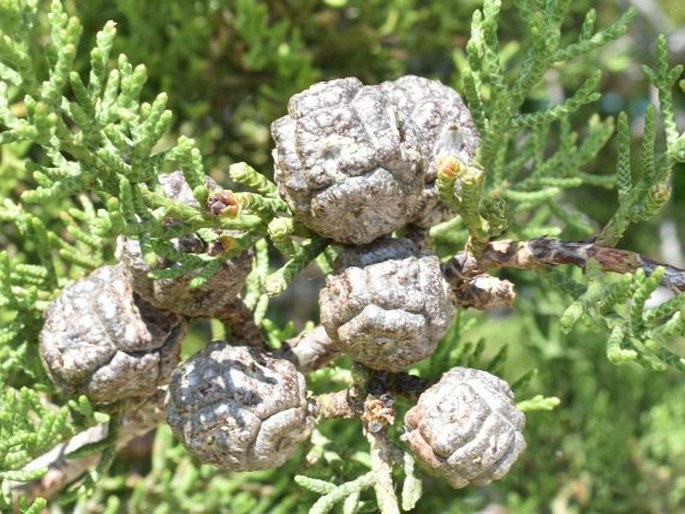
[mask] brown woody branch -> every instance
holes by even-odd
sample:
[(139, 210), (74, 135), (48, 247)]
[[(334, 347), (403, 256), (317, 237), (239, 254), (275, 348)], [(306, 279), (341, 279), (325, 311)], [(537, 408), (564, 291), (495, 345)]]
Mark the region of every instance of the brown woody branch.
[(566, 241), (544, 238), (539, 238), (526, 241), (503, 240), (489, 243), (482, 255), (477, 258), (467, 252), (461, 252), (445, 265), (444, 272), (447, 279), (457, 289), (488, 270), (506, 268), (531, 269), (543, 266), (570, 265), (584, 267), (595, 261), (604, 271), (619, 273), (634, 273), (641, 268), (648, 276), (658, 267), (663, 267), (665, 271), (661, 284), (675, 292), (685, 292), (685, 270), (657, 262), (630, 251), (599, 246), (591, 242)]
[(259, 328), (254, 320), (253, 313), (240, 297), (238, 297), (220, 309), (213, 316), (223, 323), (234, 338), (241, 340), (247, 344), (247, 345), (263, 349), (268, 349), (266, 342)]
[(276, 352), (276, 356), (293, 362), (299, 371), (305, 373), (324, 367), (327, 363), (341, 355), (335, 344), (327, 334), (323, 326), (318, 324), (313, 330), (301, 334), (286, 341), (280, 349)]
[(372, 424), (383, 427), (391, 424), (394, 414), (392, 397), (401, 396), (415, 401), (433, 383), (429, 381), (407, 373), (369, 370), (368, 380), (364, 387), (364, 397), (360, 396), (360, 392), (357, 388), (353, 387), (339, 391), (317, 395), (316, 399), (319, 416), (323, 419), (336, 418), (360, 418), (368, 429)]

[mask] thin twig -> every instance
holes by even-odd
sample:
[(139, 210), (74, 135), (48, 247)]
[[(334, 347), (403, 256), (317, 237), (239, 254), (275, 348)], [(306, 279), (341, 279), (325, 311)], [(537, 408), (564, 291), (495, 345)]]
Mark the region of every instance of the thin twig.
[(323, 326), (319, 325), (310, 331), (288, 340), (277, 353), (278, 357), (288, 360), (294, 363), (299, 371), (306, 373), (321, 368), (340, 354), (331, 338), (327, 334)]
[(322, 419), (337, 418), (342, 418), (349, 419), (361, 417), (363, 410), (362, 406), (350, 393), (349, 388), (345, 390), (322, 394), (316, 396), (318, 414)]
[[(102, 441), (108, 436), (108, 423), (102, 423), (89, 428), (77, 434), (69, 440), (56, 446), (51, 450), (38, 457), (24, 467), (23, 471), (30, 471), (47, 467), (47, 473), (41, 478), (34, 481), (23, 483), (17, 483), (12, 487), (15, 495), (23, 494), (31, 500), (40, 497), (49, 499), (96, 465), (100, 458), (101, 454), (95, 454), (69, 459), (67, 455), (87, 445)], [(159, 391), (144, 403), (126, 412), (121, 419), (116, 442), (117, 449), (121, 449), (134, 439), (145, 434), (160, 424), (164, 418), (164, 391)]]
[(445, 265), (444, 272), (447, 279), (452, 285), (457, 287), (490, 269), (510, 268), (531, 269), (542, 266), (571, 265), (585, 267), (592, 261), (597, 262), (603, 271), (622, 273), (633, 273), (642, 268), (649, 276), (658, 266), (666, 269), (661, 284), (675, 292), (685, 292), (685, 270), (665, 264), (661, 264), (631, 251), (599, 246), (591, 242), (566, 241), (544, 238), (539, 238), (526, 241), (503, 240), (489, 243), (482, 255), (476, 259), (472, 254), (462, 251)]
[(242, 340), (250, 346), (264, 349), (268, 349), (266, 341), (259, 328), (254, 321), (253, 314), (241, 298), (236, 298), (213, 315), (222, 322), (230, 332), (233, 337)]
[(382, 514), (399, 514), (400, 511), (397, 497), (394, 488), (394, 483), (392, 477), (392, 464), (395, 459), (395, 455), (398, 451), (387, 438), (385, 430), (374, 432), (366, 429), (366, 437), (370, 446), (370, 456), (372, 468), (375, 477), (374, 488), (379, 509)]

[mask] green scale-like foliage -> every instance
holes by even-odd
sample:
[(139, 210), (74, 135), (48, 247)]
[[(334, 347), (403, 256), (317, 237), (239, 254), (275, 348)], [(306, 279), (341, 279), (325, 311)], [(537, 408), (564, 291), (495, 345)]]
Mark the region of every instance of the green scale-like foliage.
[[(588, 235), (594, 230), (580, 219), (573, 208), (558, 200), (563, 190), (585, 186), (612, 188), (615, 183), (615, 176), (588, 174), (583, 168), (595, 159), (613, 133), (613, 121), (594, 117), (589, 120), (583, 140), (578, 142), (578, 132), (573, 132), (568, 118), (580, 108), (597, 100), (600, 72), (595, 70), (567, 100), (533, 113), (520, 113), (528, 94), (537, 87), (550, 67), (578, 57), (614, 40), (624, 33), (635, 12), (630, 9), (610, 27), (594, 32), (595, 11), (588, 11), (577, 42), (563, 45), (560, 34), (570, 2), (515, 2), (518, 15), (530, 31), (530, 47), (519, 49), (521, 57), (516, 67), (516, 76), (505, 71), (497, 33), (501, 2), (485, 2), (483, 9), (474, 15), (466, 58), (461, 69), (464, 92), (475, 121), (481, 132), (482, 142), (475, 160), (477, 165), (487, 171), (486, 184), (482, 194), (492, 198), (505, 198), (512, 216), (507, 235), (523, 238), (560, 235), (559, 220), (579, 234)], [(556, 149), (550, 153), (549, 142), (552, 138), (559, 142)]]
[[(630, 10), (606, 29), (594, 33), (595, 12), (588, 12), (577, 41), (565, 47), (560, 46), (560, 29), (569, 6), (567, 2), (528, 3), (515, 2), (521, 19), (526, 22), (533, 36), (531, 46), (524, 52), (515, 77), (509, 78), (504, 70), (497, 34), (500, 1), (486, 1), (482, 10), (475, 13), (463, 73), (464, 91), (483, 140), (474, 161), (454, 176), (438, 175), (438, 187), (442, 198), (461, 215), (463, 227), (468, 231), (472, 251), (477, 254), (491, 238), (503, 232), (486, 218), (493, 213), (493, 199), (504, 199), (509, 211), (508, 231), (503, 235), (524, 239), (562, 234), (564, 230), (583, 236), (591, 236), (595, 231), (574, 208), (559, 200), (564, 190), (587, 186), (618, 189), (619, 207), (595, 240), (599, 245), (615, 246), (629, 225), (655, 216), (670, 196), (671, 170), (676, 163), (683, 162), (683, 135), (679, 133), (674, 120), (672, 90), (683, 66), (668, 67), (664, 37), (657, 43), (657, 67), (644, 69), (646, 76), (659, 92), (661, 114), (666, 132), (665, 151), (656, 152), (656, 110), (650, 106), (646, 110), (641, 158), (636, 169), (631, 169), (628, 123), (626, 114), (619, 115), (616, 175), (593, 175), (582, 169), (595, 159), (612, 135), (614, 128), (613, 119), (590, 118), (583, 141), (579, 143), (577, 133), (571, 131), (570, 116), (581, 107), (598, 99), (599, 71), (594, 71), (573, 94), (561, 103), (530, 114), (519, 114), (527, 93), (536, 86), (550, 66), (582, 55), (621, 36), (636, 13)], [(629, 286), (595, 284), (573, 302), (560, 321), (566, 330), (587, 313), (586, 322), (596, 327), (609, 329), (608, 352), (612, 360), (632, 359), (659, 370), (667, 365), (682, 369), (683, 361), (666, 347), (673, 337), (683, 335), (679, 311), (666, 320), (642, 311), (648, 296), (655, 290), (663, 275), (658, 271), (648, 278), (638, 272)], [(629, 304), (630, 322), (618, 323), (607, 315), (617, 304)], [(591, 282), (607, 282), (603, 274), (588, 273)], [(557, 148), (550, 152), (548, 141), (553, 137), (559, 141)], [(452, 196), (456, 181), (459, 187), (458, 201)], [(641, 321), (644, 315), (653, 321), (651, 328)], [(552, 131), (553, 123), (558, 123), (558, 130)], [(440, 238), (440, 228), (432, 231)], [(632, 279), (626, 276), (621, 285)], [(595, 305), (601, 297), (601, 308)]]
[[(255, 262), (242, 297), (272, 347), (297, 334), (291, 321), (281, 327), (271, 319), (270, 298), (285, 291), (311, 261), (329, 274), (338, 249), (292, 220), (270, 177), (268, 123), (284, 113), (288, 97), (317, 80), (354, 74), (371, 84), (412, 71), (438, 77), (461, 88), (483, 141), (473, 162), (465, 163), (456, 177), (437, 179), (441, 197), (460, 215), (429, 232), (435, 249), (445, 258), (467, 247), (477, 255), (492, 238), (596, 237), (597, 244), (615, 247), (631, 224), (653, 218), (669, 198), (673, 166), (685, 160), (685, 136), (678, 131), (672, 91), (683, 68), (668, 66), (665, 39), (657, 41), (656, 67), (643, 70), (659, 93), (659, 110), (647, 108), (640, 160), (632, 160), (629, 119), (589, 115), (600, 96), (602, 73), (590, 64), (597, 52), (623, 35), (635, 13), (632, 9), (597, 31), (597, 11), (569, 1), (516, 1), (503, 7), (516, 24), (504, 23), (501, 1), (487, 0), (472, 15), (468, 42), (453, 39), (467, 32), (468, 15), (478, 6), (448, 2), (261, 2), (254, 0), (145, 3), (128, 0), (82, 4), (80, 18), (68, 15), (60, 1), (0, 0), (0, 222), (5, 230), (0, 236), (0, 377), (4, 386), (0, 412), (2, 509), (12, 504), (9, 481), (31, 481), (45, 470), (21, 471), (34, 457), (91, 425), (109, 421), (82, 399), (57, 407), (61, 398), (47, 378), (36, 354), (44, 307), (65, 286), (112, 259), (116, 236), (138, 239), (148, 263), (162, 257), (178, 265), (150, 273), (156, 279), (195, 273), (192, 288), (209, 281), (224, 259), (252, 247)], [(531, 413), (531, 452), (544, 448), (545, 436), (591, 461), (585, 468), (580, 458), (569, 458), (571, 470), (598, 478), (606, 470), (618, 471), (619, 458), (628, 458), (600, 425), (607, 420), (628, 420), (669, 388), (660, 383), (652, 397), (614, 407), (610, 399), (618, 390), (651, 385), (646, 371), (627, 366), (608, 372), (608, 363), (589, 365), (601, 347), (612, 363), (635, 362), (650, 370), (684, 370), (676, 339), (685, 334), (683, 293), (656, 307), (644, 307), (665, 273), (664, 268), (614, 277), (589, 264), (583, 274), (557, 269), (511, 275), (522, 290), (550, 288), (545, 312), (524, 294), (504, 326), (517, 322), (517, 339), (480, 314), (460, 312), (433, 357), (410, 370), (431, 381), (451, 366), (474, 366), (512, 379), (520, 410)], [(200, 504), (209, 512), (352, 512), (391, 511), (389, 496), (375, 494), (376, 472), (354, 424), (336, 420), (322, 423), (312, 437), (304, 471), (294, 458), (280, 471), (228, 474), (194, 463), (164, 428), (158, 431), (149, 474), (132, 485), (123, 479), (127, 464), (114, 458), (114, 428), (106, 439), (81, 451), (105, 454), (98, 469), (61, 496), (79, 509), (95, 501), (107, 512), (191, 512)], [(427, 478), (422, 488), (413, 459), (402, 451), (396, 458), (397, 501), (403, 510), (440, 511), (485, 508), (488, 494), (444, 492), (444, 485)], [(534, 485), (530, 477), (506, 478), (499, 487), (514, 512), (544, 511), (551, 495), (563, 493), (562, 465), (530, 458), (527, 464), (545, 479)], [(165, 197), (156, 177), (180, 168), (201, 207), (210, 195), (203, 179), (207, 173), (232, 190), (240, 212), (217, 215)], [(568, 193), (617, 188), (618, 208), (600, 230)], [(218, 238), (216, 228), (235, 231), (223, 255), (183, 254), (171, 240), (195, 232), (208, 244)], [(357, 383), (343, 362), (310, 374), (310, 386), (320, 393)], [(577, 83), (552, 104), (539, 103), (548, 74), (567, 70)], [(639, 443), (652, 468), (666, 461), (675, 469), (673, 441), (646, 438)], [(616, 129), (616, 173), (592, 173)], [(662, 419), (681, 419), (676, 399), (649, 411), (653, 432)], [(612, 506), (612, 487), (600, 481), (596, 492), (597, 512), (622, 512)], [(574, 401), (574, 395), (581, 399), (549, 425), (543, 412)], [(18, 498), (21, 512), (38, 512), (46, 503)], [(589, 431), (584, 447), (566, 434)], [(553, 378), (571, 369), (566, 383), (556, 385)], [(572, 16), (584, 16), (579, 29), (572, 29)], [(642, 471), (631, 469), (632, 478), (648, 481)], [(592, 377), (611, 373), (613, 385)], [(624, 437), (642, 437), (625, 424)], [(621, 483), (620, 497), (628, 497), (631, 491)], [(400, 401), (397, 418), (410, 406)], [(430, 21), (433, 33), (417, 29)], [(283, 256), (274, 267), (274, 248)], [(661, 143), (658, 119), (666, 135)], [(678, 489), (667, 501), (678, 502)]]
[(685, 329), (681, 311), (685, 301), (685, 294), (678, 294), (657, 307), (645, 308), (646, 301), (656, 289), (664, 274), (664, 268), (658, 268), (648, 277), (643, 270), (639, 270), (633, 275), (627, 274), (617, 281), (608, 280), (600, 274), (596, 274), (586, 291), (568, 307), (560, 319), (561, 328), (567, 333), (580, 319), (588, 326), (607, 329), (610, 334), (607, 340), (607, 356), (612, 362), (619, 363), (635, 361), (659, 371), (671, 366), (681, 371), (685, 371), (685, 360), (668, 348), (673, 338), (683, 335)]

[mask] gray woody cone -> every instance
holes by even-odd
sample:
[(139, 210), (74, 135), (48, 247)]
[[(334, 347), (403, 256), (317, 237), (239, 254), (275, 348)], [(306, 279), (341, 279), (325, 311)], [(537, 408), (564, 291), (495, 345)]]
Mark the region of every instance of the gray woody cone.
[(421, 199), (421, 206), (410, 222), (425, 229), (455, 216), (450, 210), (440, 202), (435, 184), (437, 173), (437, 160), (442, 155), (455, 156), (465, 164), (469, 163), (473, 158), (480, 141), (478, 132), (468, 109), (456, 91), (438, 81), (412, 75), (408, 75), (396, 80), (382, 83), (381, 87), (392, 105), (399, 111), (409, 116), (419, 129), (419, 139), (426, 172), (424, 188)]
[(271, 130), (276, 146), (274, 151), (275, 177), (280, 193), (290, 207), (295, 218), (322, 236), (344, 244), (365, 244), (402, 227), (417, 212), (423, 187), (425, 173), (418, 130), (407, 114), (395, 109), (379, 86), (365, 86), (355, 77), (318, 83), (291, 98), (288, 105), (289, 114), (273, 122)]
[(319, 297), (321, 323), (342, 352), (350, 354), (353, 359), (373, 369), (396, 371), (427, 357), (433, 352), (439, 339), (447, 329), (454, 313), (447, 285), (441, 273), (438, 258), (430, 253), (417, 250), (412, 242), (406, 239), (384, 239), (367, 246), (346, 249), (340, 256), (340, 269), (327, 277), (326, 285), (322, 290)]
[(455, 367), (444, 374), (439, 382), (422, 393), (416, 405), (406, 413), (404, 420), (407, 432), (402, 436), (420, 462), (433, 472), (441, 476), (454, 488), (461, 488), (470, 485), (485, 485), (504, 476), (510, 469), (526, 446), (522, 433), (525, 423), (525, 415), (516, 408), (512, 391), (506, 382), (486, 372), (474, 369)]
[(84, 394), (95, 402), (106, 403), (134, 397), (144, 397), (153, 394), (159, 385), (165, 384), (179, 360), (180, 343), (186, 331), (185, 317), (156, 309), (134, 295), (122, 265), (99, 267), (87, 277), (77, 281), (63, 289), (61, 293), (46, 309), (44, 326), (40, 334), (40, 355), (52, 379), (69, 395)]
[(304, 376), (289, 361), (273, 358), (252, 347), (230, 346), (220, 341), (211, 343), (178, 367), (172, 376), (167, 399), (167, 421), (173, 433), (193, 455), (203, 462), (231, 470), (245, 471), (280, 467), (304, 440), (308, 438), (314, 423), (308, 402)]
[[(238, 295), (243, 287), (252, 265), (252, 253), (246, 251), (224, 262), (213, 276), (200, 287), (190, 288), (189, 283), (198, 273), (191, 273), (175, 278), (152, 279), (147, 275), (151, 270), (150, 266), (144, 261), (138, 241), (121, 237), (118, 242), (117, 255), (128, 271), (135, 290), (146, 301), (159, 308), (169, 310), (191, 317), (212, 317)], [(180, 170), (169, 174), (160, 175), (159, 179), (165, 193), (171, 198), (195, 207), (200, 207)], [(208, 246), (194, 233), (172, 241), (177, 249), (183, 252), (199, 254), (209, 252)], [(208, 177), (206, 181), (210, 191), (219, 189), (218, 185)], [(177, 263), (161, 261), (158, 268), (171, 268)]]

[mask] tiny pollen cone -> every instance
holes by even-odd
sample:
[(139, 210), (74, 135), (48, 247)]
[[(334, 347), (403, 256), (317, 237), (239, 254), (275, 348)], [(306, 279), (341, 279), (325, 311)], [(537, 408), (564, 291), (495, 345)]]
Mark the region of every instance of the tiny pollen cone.
[(235, 218), (241, 213), (241, 206), (235, 194), (229, 190), (219, 190), (211, 193), (208, 198), (206, 208), (208, 213), (215, 216), (227, 218)]
[(443, 176), (446, 178), (454, 179), (459, 175), (461, 170), (463, 166), (460, 160), (455, 156), (442, 155), (437, 158), (438, 176)]

